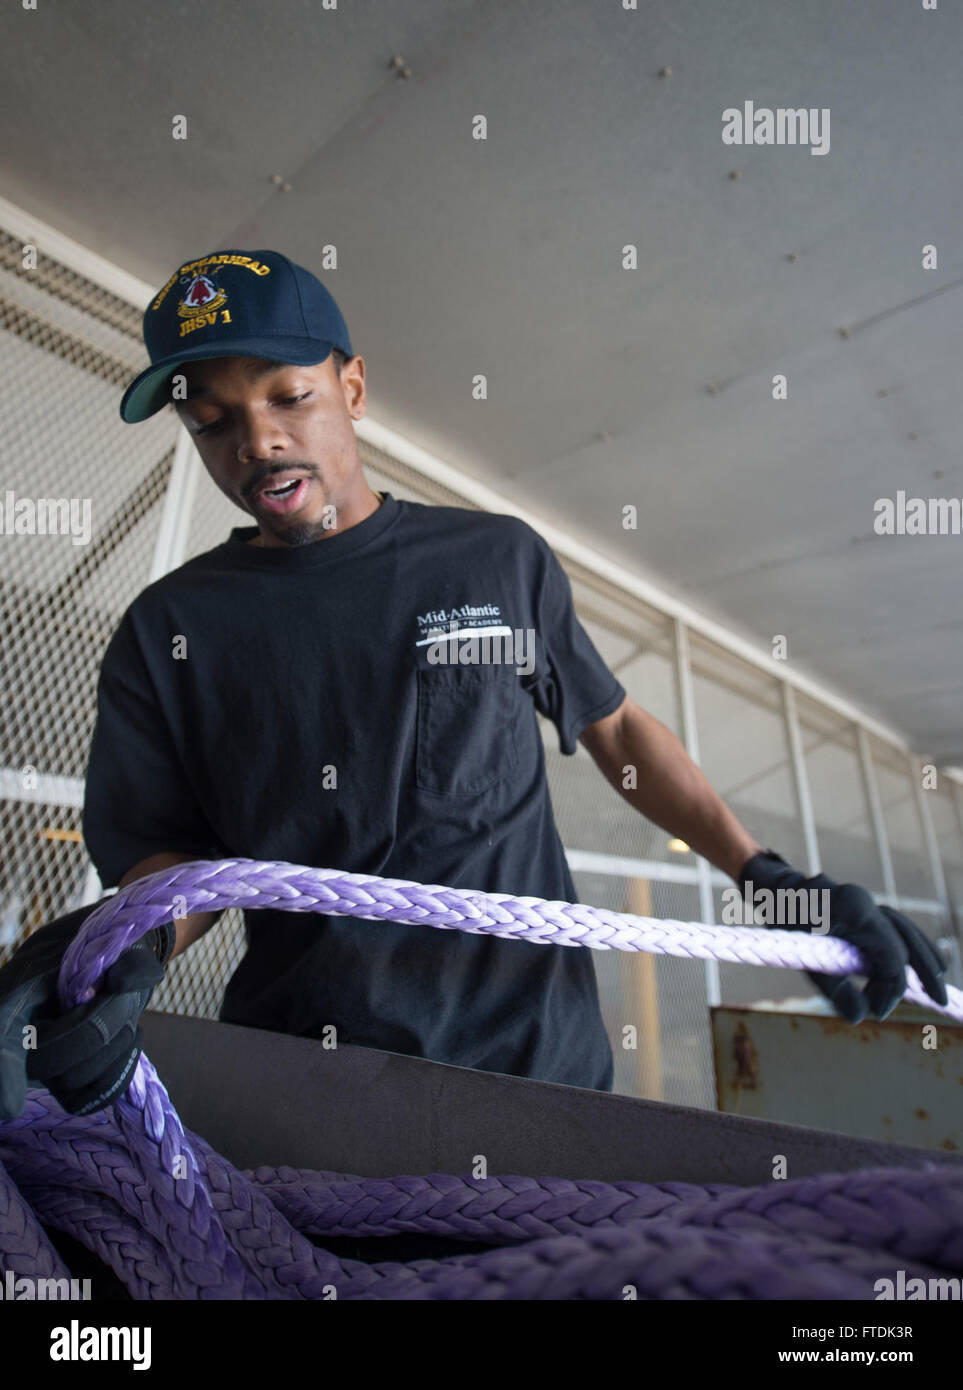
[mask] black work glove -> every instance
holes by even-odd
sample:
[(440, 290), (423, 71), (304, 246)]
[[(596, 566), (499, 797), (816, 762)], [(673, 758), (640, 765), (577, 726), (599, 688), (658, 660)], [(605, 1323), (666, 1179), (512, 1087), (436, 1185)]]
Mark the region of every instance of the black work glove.
[[(886, 1019), (903, 995), (907, 984), (905, 966), (912, 965), (928, 995), (938, 1004), (947, 1005), (947, 994), (943, 979), (949, 965), (920, 929), (904, 915), (886, 906), (877, 906), (869, 892), (856, 884), (839, 884), (822, 873), (809, 878), (791, 867), (774, 850), (761, 851), (747, 861), (737, 880), (745, 896), (748, 881), (754, 889), (829, 890), (829, 935), (844, 940), (862, 952), (870, 967), (864, 991), (859, 990), (850, 976), (837, 976), (807, 971), (807, 976), (846, 1021), (856, 1025), (870, 1013), (878, 1020)], [(811, 930), (808, 924), (769, 922), (765, 925), (796, 930)], [(825, 922), (819, 924), (824, 933)]]
[[(126, 1089), (141, 1051), (142, 1039), (139, 1021), (153, 991), (162, 979), (175, 943), (174, 920), (160, 924), (126, 949), (97, 983), (95, 999), (64, 1012), (60, 1004), (57, 985), (64, 953), (87, 917), (109, 897), (55, 919), (32, 934), (0, 971), (0, 1120), (16, 1119), (23, 1111), (28, 1083), (45, 1086), (67, 1112), (81, 1116), (105, 1107)], [(36, 1047), (31, 1047), (23, 1030), (32, 1024), (36, 1029)]]

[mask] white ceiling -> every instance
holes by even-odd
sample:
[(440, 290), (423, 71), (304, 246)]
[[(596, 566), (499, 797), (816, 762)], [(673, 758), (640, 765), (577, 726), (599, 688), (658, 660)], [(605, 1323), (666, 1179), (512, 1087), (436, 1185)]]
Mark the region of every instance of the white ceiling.
[[(636, 13), (614, 0), (395, 0), (390, 4), (346, 0), (330, 11), (318, 0), (40, 1), (36, 12), (5, 5), (0, 18), (3, 195), (132, 273), (159, 286), (180, 261), (223, 247), (274, 248), (317, 270), (323, 245), (337, 245), (339, 269), (323, 273), (367, 362), (372, 416), (763, 646), (785, 633), (791, 664), (822, 679), (902, 731), (922, 754), (962, 763), (959, 571), (963, 537), (876, 536), (874, 500), (896, 495), (963, 497), (959, 418), (963, 291), (962, 17), (948, 0), (929, 12), (916, 0), (671, 0), (642, 0)], [(830, 107), (830, 153), (816, 158), (804, 147), (726, 147), (721, 112), (748, 99), (765, 107)], [(789, 400), (771, 400), (771, 377), (788, 375)], [(638, 245), (640, 269), (621, 269), (622, 246)], [(938, 246), (939, 269), (921, 269), (923, 244)], [(171, 116), (187, 116), (188, 141), (171, 139)], [(471, 398), (475, 374), (488, 376), (488, 400)], [(622, 529), (625, 504), (638, 505), (638, 530)], [(470, 138), (475, 115), (488, 117), (487, 141)], [(396, 53), (412, 68), (407, 80), (389, 66)]]

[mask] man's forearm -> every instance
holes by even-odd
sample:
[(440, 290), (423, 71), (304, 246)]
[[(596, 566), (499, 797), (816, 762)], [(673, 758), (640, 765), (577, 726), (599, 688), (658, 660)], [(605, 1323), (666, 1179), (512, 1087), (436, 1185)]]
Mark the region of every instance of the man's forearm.
[[(745, 863), (763, 846), (744, 828), (687, 753), (683, 745), (667, 727), (627, 698), (619, 712), (583, 730), (582, 741), (610, 782), (631, 805), (650, 820), (681, 840), (735, 880)], [(627, 766), (635, 769), (635, 787), (625, 785)]]
[[(181, 953), (209, 930), (221, 916), (223, 909), (214, 911), (195, 913), (175, 919), (176, 942), (171, 958)], [(118, 884), (121, 889), (136, 880), (177, 864), (190, 862), (197, 857), (184, 853), (160, 853), (139, 862), (126, 872)]]

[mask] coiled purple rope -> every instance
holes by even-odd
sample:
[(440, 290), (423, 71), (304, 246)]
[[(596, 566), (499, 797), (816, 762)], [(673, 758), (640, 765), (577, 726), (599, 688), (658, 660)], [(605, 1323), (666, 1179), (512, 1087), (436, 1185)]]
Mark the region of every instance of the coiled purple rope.
[[(142, 1054), (125, 1094), (106, 1110), (84, 1118), (67, 1115), (46, 1091), (31, 1090), (22, 1116), (0, 1125), (0, 1274), (67, 1278), (67, 1270), (39, 1223), (68, 1234), (93, 1250), (137, 1299), (371, 1299), (871, 1298), (878, 1278), (949, 1278), (963, 1273), (963, 1170), (930, 1162), (921, 1169), (884, 1169), (772, 1183), (760, 1187), (440, 1175), (373, 1179), (281, 1168), (240, 1171), (182, 1125), (150, 1061)], [(132, 884), (91, 914), (65, 956), (59, 984), (65, 1008), (92, 998), (98, 978), (133, 940), (172, 915), (232, 906), (332, 913), (606, 949), (646, 950), (846, 973), (860, 971), (861, 955), (843, 942), (799, 933), (655, 921), (589, 907), (410, 883), (287, 864), (230, 860), (179, 865)], [(453, 1254), (443, 1259), (372, 1263), (338, 1258), (314, 1242), (341, 1235), (374, 1236), (420, 1231), (452, 1238)], [(911, 972), (907, 996), (953, 1018), (963, 1018), (963, 994), (950, 988), (947, 1008), (936, 1008)], [(490, 1251), (457, 1254), (457, 1241), (491, 1242)]]

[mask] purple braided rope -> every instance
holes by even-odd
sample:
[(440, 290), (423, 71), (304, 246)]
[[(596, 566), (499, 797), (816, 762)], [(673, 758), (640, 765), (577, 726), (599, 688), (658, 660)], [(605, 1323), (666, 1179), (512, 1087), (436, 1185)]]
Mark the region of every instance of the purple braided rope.
[(35, 1218), (30, 1206), (0, 1162), (0, 1250), (0, 1277), (11, 1273), (14, 1277), (51, 1278), (69, 1278), (69, 1272)]
[[(289, 1199), (291, 1185), (320, 1187), (318, 1174), (258, 1170), (256, 1177), (276, 1206), (271, 1232), (248, 1220), (240, 1194), (250, 1180), (200, 1141), (201, 1158), (213, 1155), (220, 1174), (211, 1173), (214, 1206), (238, 1212), (237, 1232), (247, 1235), (258, 1255), (268, 1241), (276, 1284), (244, 1297), (432, 1298), (623, 1297), (622, 1284), (636, 1285), (639, 1297), (868, 1297), (876, 1278), (892, 1277), (897, 1261), (908, 1277), (938, 1277), (963, 1267), (963, 1177), (957, 1168), (831, 1175), (746, 1189), (723, 1185), (604, 1183), (513, 1177), (479, 1180), (449, 1176), (362, 1181), (370, 1214), (372, 1193), (431, 1191), (435, 1201), (424, 1205), (425, 1221), (376, 1222), (380, 1234), (407, 1228), (447, 1233), (438, 1211), (438, 1187), (460, 1194), (462, 1210), (475, 1203), (471, 1221), (458, 1228), (458, 1234), (503, 1239), (510, 1234), (503, 1225), (479, 1223), (481, 1206), (501, 1222), (519, 1218), (519, 1194), (537, 1223), (514, 1232), (514, 1241), (527, 1240), (521, 1261), (504, 1261), (504, 1250), (437, 1261), (368, 1266), (332, 1260), (323, 1274), (313, 1258), (274, 1243), (285, 1219), (304, 1232), (333, 1234), (323, 1197), (314, 1205), (303, 1191), (300, 1219)], [(64, 1190), (48, 1197), (39, 1214), (97, 1249), (85, 1221), (114, 1246), (113, 1267), (136, 1297), (184, 1297), (164, 1271), (164, 1257), (145, 1245), (135, 1220), (121, 1231), (58, 1166), (59, 1148), (82, 1148), (86, 1161), (121, 1139), (115, 1125), (102, 1125), (96, 1144), (89, 1137), (87, 1120), (64, 1116), (62, 1124), (20, 1130), (30, 1142), (15, 1152), (25, 1193), (42, 1198), (58, 1173)], [(56, 1115), (55, 1103), (45, 1093), (31, 1092), (31, 1105)], [(607, 1242), (604, 1228), (616, 1227), (631, 1240)], [(92, 1193), (110, 1187), (109, 1173), (99, 1182), (94, 1162)], [(343, 1233), (364, 1233), (364, 1222), (342, 1224)], [(135, 1272), (125, 1266), (125, 1254), (141, 1263)]]
[(963, 1267), (963, 1169), (911, 1171), (880, 1169), (778, 1182), (762, 1189), (674, 1182), (654, 1184), (508, 1176), (479, 1179), (440, 1174), (417, 1177), (320, 1181), (318, 1173), (263, 1167), (250, 1173), (251, 1180), (268, 1188), (277, 1207), (300, 1229), (314, 1236), (385, 1236), (411, 1232), (512, 1244), (555, 1234), (582, 1234), (588, 1227), (625, 1226), (644, 1219), (669, 1218), (678, 1225), (712, 1226), (734, 1231), (787, 1232), (797, 1237), (864, 1246), (948, 1269)]
[[(84, 1118), (69, 1116), (44, 1091), (31, 1091), (22, 1117), (0, 1125), (0, 1213), (0, 1247), (9, 1268), (36, 1275), (67, 1272), (38, 1221), (78, 1238), (113, 1269), (136, 1299), (501, 1299), (744, 1298), (865, 1298), (899, 1266), (908, 1277), (940, 1277), (963, 1270), (963, 1173), (957, 1168), (869, 1171), (742, 1188), (725, 1185), (607, 1183), (507, 1176), (480, 1180), (452, 1175), (371, 1179), (282, 1168), (240, 1172), (182, 1124), (150, 1062), (142, 1055), (125, 1094), (106, 1111)], [(91, 915), (65, 956), (59, 984), (66, 1008), (92, 997), (99, 976), (135, 938), (177, 913), (236, 906), (333, 913), (604, 949), (648, 950), (847, 973), (860, 970), (860, 954), (842, 942), (791, 933), (661, 922), (584, 907), (287, 865), (235, 860), (181, 865), (131, 885)], [(444, 1235), (507, 1247), (403, 1264), (341, 1260), (308, 1238), (397, 1234), (408, 1230)], [(963, 995), (938, 1012), (962, 1017)], [(918, 985), (906, 994), (930, 1004)]]
[[(769, 928), (712, 926), (621, 914), (592, 906), (447, 887), (284, 863), (238, 859), (184, 863), (135, 881), (93, 912), (64, 956), (60, 987), (65, 1007), (93, 998), (95, 981), (132, 941), (171, 917), (176, 904), (179, 915), (231, 907), (321, 913), (428, 926), (552, 944), (638, 951), (816, 971), (831, 974), (868, 973), (862, 953), (839, 938)], [(929, 998), (911, 967), (905, 997), (963, 1023), (963, 991), (947, 986), (948, 1004), (942, 1007)]]

